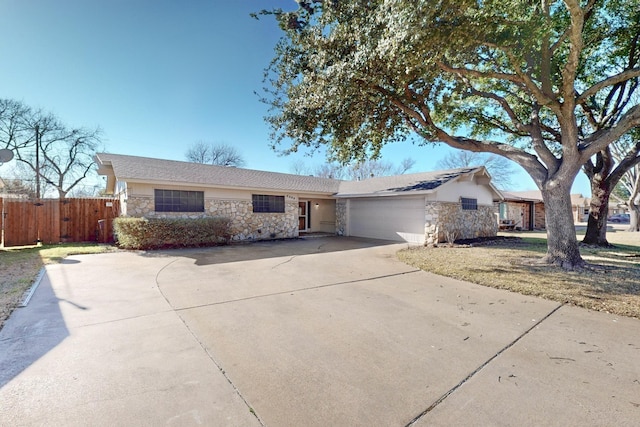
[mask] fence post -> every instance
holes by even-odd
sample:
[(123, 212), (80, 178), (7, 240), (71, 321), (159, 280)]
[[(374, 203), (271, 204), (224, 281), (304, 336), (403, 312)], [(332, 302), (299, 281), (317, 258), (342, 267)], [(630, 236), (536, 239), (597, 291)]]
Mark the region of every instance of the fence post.
[(5, 219), (6, 215), (5, 210), (4, 198), (0, 197), (0, 203), (2, 204), (1, 213), (1, 230), (0, 243), (0, 247), (3, 248), (5, 247)]

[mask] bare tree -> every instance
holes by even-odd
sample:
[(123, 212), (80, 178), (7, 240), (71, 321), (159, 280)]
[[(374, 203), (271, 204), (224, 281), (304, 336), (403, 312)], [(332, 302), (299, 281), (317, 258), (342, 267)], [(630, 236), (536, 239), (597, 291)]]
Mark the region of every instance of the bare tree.
[(95, 167), (93, 157), (98, 149), (101, 141), (101, 133), (99, 129), (90, 130), (86, 129), (74, 129), (69, 132), (62, 132), (67, 137), (58, 140), (54, 137), (47, 141), (46, 135), (40, 139), (41, 151), (44, 161), (43, 175), (46, 183), (57, 191), (60, 199), (65, 198), (67, 193), (73, 189), (82, 181), (89, 176)]
[(105, 187), (104, 183), (97, 183), (93, 185), (89, 185), (79, 186), (75, 187), (68, 195), (69, 197), (80, 198), (92, 198), (96, 197), (109, 196), (106, 191)]
[(203, 141), (197, 141), (188, 148), (185, 154), (186, 159), (191, 162), (197, 163), (217, 165), (222, 166), (241, 167), (245, 165), (245, 160), (237, 149), (231, 145), (219, 143), (220, 144), (215, 144)]
[(390, 162), (386, 162), (381, 160), (365, 160), (352, 164), (347, 167), (347, 174), (351, 180), (363, 180), (372, 177), (393, 175), (394, 166)]
[(335, 162), (330, 162), (322, 164), (311, 169), (301, 160), (294, 162), (290, 167), (290, 172), (302, 175), (312, 175), (317, 177), (338, 179), (355, 180), (363, 180), (368, 178), (377, 176), (400, 175), (405, 173), (411, 169), (415, 164), (415, 160), (410, 158), (404, 158), (397, 167), (393, 163), (379, 160), (367, 160), (344, 166)]
[(0, 99), (0, 147), (15, 150), (25, 148), (34, 143), (35, 139), (35, 134), (27, 119), (33, 114), (29, 107), (18, 101), (7, 99)]
[(311, 169), (303, 160), (299, 159), (297, 160), (292, 162), (289, 167), (289, 172), (293, 174), (300, 175), (313, 175), (313, 173)]
[(302, 160), (299, 159), (291, 163), (289, 170), (292, 174), (313, 176), (322, 178), (345, 179), (345, 167), (337, 163), (333, 162), (325, 163), (312, 167), (307, 164)]
[(630, 212), (630, 223), (628, 231), (639, 232), (640, 230), (640, 166), (636, 165), (636, 167), (628, 171), (629, 179), (628, 183), (630, 186), (630, 195), (628, 200), (628, 204)]
[(2, 180), (3, 186), (1, 189), (1, 193), (4, 195), (10, 195), (14, 197), (35, 198), (36, 194), (33, 182), (29, 182), (28, 180), (24, 180), (17, 178), (8, 178)]
[(314, 172), (314, 176), (325, 178), (340, 179), (346, 179), (346, 172), (345, 168), (340, 165), (336, 163), (326, 163), (316, 167)]
[(640, 164), (636, 164), (635, 166), (627, 170), (620, 179), (616, 188), (612, 193), (611, 196), (622, 204), (626, 204), (629, 208), (630, 220), (628, 231), (636, 232), (640, 231)]
[[(621, 183), (628, 192), (632, 192), (634, 187), (634, 172), (640, 161), (640, 131), (634, 129), (614, 143), (605, 148), (594, 156), (595, 160), (590, 159), (583, 166), (583, 170), (589, 179), (591, 188), (591, 198), (588, 222), (583, 243), (601, 246), (609, 246), (606, 236), (607, 230), (607, 222), (609, 207), (609, 201), (617, 184)], [(634, 202), (633, 197), (627, 202), (631, 207)]]
[(511, 179), (514, 173), (514, 168), (509, 160), (501, 156), (490, 154), (473, 152), (461, 150), (457, 150), (448, 154), (437, 162), (438, 167), (444, 169), (452, 169), (468, 167), (485, 166), (492, 178), (493, 183), (498, 187), (502, 189), (508, 188), (512, 183)]
[(190, 146), (186, 151), (185, 156), (188, 161), (196, 163), (209, 164), (211, 163), (211, 154), (210, 152), (211, 144), (207, 143), (203, 141), (197, 141)]
[(404, 158), (396, 169), (396, 175), (400, 175), (404, 174), (410, 170), (414, 167), (416, 162), (415, 159), (409, 158)]
[(397, 166), (389, 162), (378, 160), (372, 160), (370, 159), (355, 163), (347, 167), (347, 175), (352, 180), (361, 180), (373, 177), (395, 175), (400, 175), (409, 171), (415, 164), (415, 160), (410, 158), (406, 158), (401, 161), (400, 165)]
[(69, 128), (54, 115), (40, 110), (34, 110), (18, 101), (8, 100), (0, 100), (0, 144), (13, 151), (18, 164), (32, 173), (34, 177), (36, 199), (50, 191), (55, 191), (61, 199), (82, 181), (94, 172), (93, 157), (101, 146), (101, 129)]

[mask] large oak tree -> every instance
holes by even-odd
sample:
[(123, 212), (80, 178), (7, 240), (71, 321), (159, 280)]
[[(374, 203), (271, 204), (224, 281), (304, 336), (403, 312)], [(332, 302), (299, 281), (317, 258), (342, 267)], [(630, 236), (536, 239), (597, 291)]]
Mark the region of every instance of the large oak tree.
[(583, 265), (572, 219), (570, 189), (576, 175), (587, 161), (640, 123), (640, 106), (629, 103), (599, 127), (588, 126), (586, 114), (592, 102), (601, 102), (612, 86), (639, 78), (640, 68), (627, 66), (625, 50), (630, 32), (637, 35), (640, 0), (439, 0), (301, 0), (295, 12), (273, 11), (284, 32), (266, 76), (268, 89), (264, 99), (273, 107), (269, 120), (274, 130), (274, 146), (285, 140), (292, 152), (303, 146), (316, 147), (327, 144), (331, 156), (344, 162), (378, 155), (382, 146), (418, 134), (424, 143), (443, 142), (455, 148), (501, 155), (523, 166), (540, 189), (546, 206), (548, 250), (542, 261), (572, 269)]
[[(609, 246), (606, 236), (609, 199), (619, 180), (640, 162), (640, 128), (636, 127), (622, 138), (599, 152), (584, 165), (584, 172), (589, 177), (591, 185), (591, 201), (587, 228), (583, 243)], [(638, 94), (639, 80), (636, 78), (624, 79), (606, 88), (600, 89), (600, 96), (593, 96), (581, 106), (584, 117), (580, 124), (594, 130), (605, 129), (616, 122), (630, 107), (638, 103), (640, 95)], [(631, 70), (640, 67), (640, 8), (637, 3), (629, 2), (634, 8), (630, 10), (618, 6), (618, 13), (628, 14), (628, 26), (616, 28), (618, 57), (616, 59), (617, 70)]]

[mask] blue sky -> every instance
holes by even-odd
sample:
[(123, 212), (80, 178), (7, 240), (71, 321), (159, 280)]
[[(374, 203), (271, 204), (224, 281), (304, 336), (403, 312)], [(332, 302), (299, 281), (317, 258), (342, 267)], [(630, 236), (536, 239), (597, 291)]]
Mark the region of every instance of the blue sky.
[[(0, 0), (0, 97), (20, 100), (28, 105), (53, 112), (70, 126), (102, 127), (107, 151), (113, 153), (182, 160), (188, 145), (200, 140), (233, 145), (242, 153), (248, 168), (290, 173), (292, 163), (300, 159), (311, 166), (325, 162), (321, 152), (309, 158), (301, 153), (282, 157), (269, 148), (269, 129), (262, 118), (268, 112), (253, 91), (261, 91), (263, 69), (268, 65), (281, 32), (275, 22), (267, 17), (257, 21), (249, 16), (250, 12), (273, 7), (294, 8), (293, 0), (252, 1), (194, 0)], [(383, 159), (397, 164), (406, 156), (417, 160), (412, 172), (437, 170), (436, 163), (451, 150), (445, 146), (420, 146), (404, 143), (387, 146), (383, 151)], [(519, 171), (512, 184), (515, 190), (536, 189), (526, 172), (515, 166)], [(581, 172), (574, 186), (574, 191), (589, 195), (588, 182)]]

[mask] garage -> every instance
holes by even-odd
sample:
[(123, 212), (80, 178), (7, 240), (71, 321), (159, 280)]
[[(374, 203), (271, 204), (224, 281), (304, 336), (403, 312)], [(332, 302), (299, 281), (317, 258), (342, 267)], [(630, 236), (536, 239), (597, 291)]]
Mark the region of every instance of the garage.
[(388, 197), (366, 198), (351, 198), (348, 205), (348, 220), (349, 228), (348, 232), (351, 236), (372, 238), (423, 244), (425, 240), (425, 196), (416, 197)]

